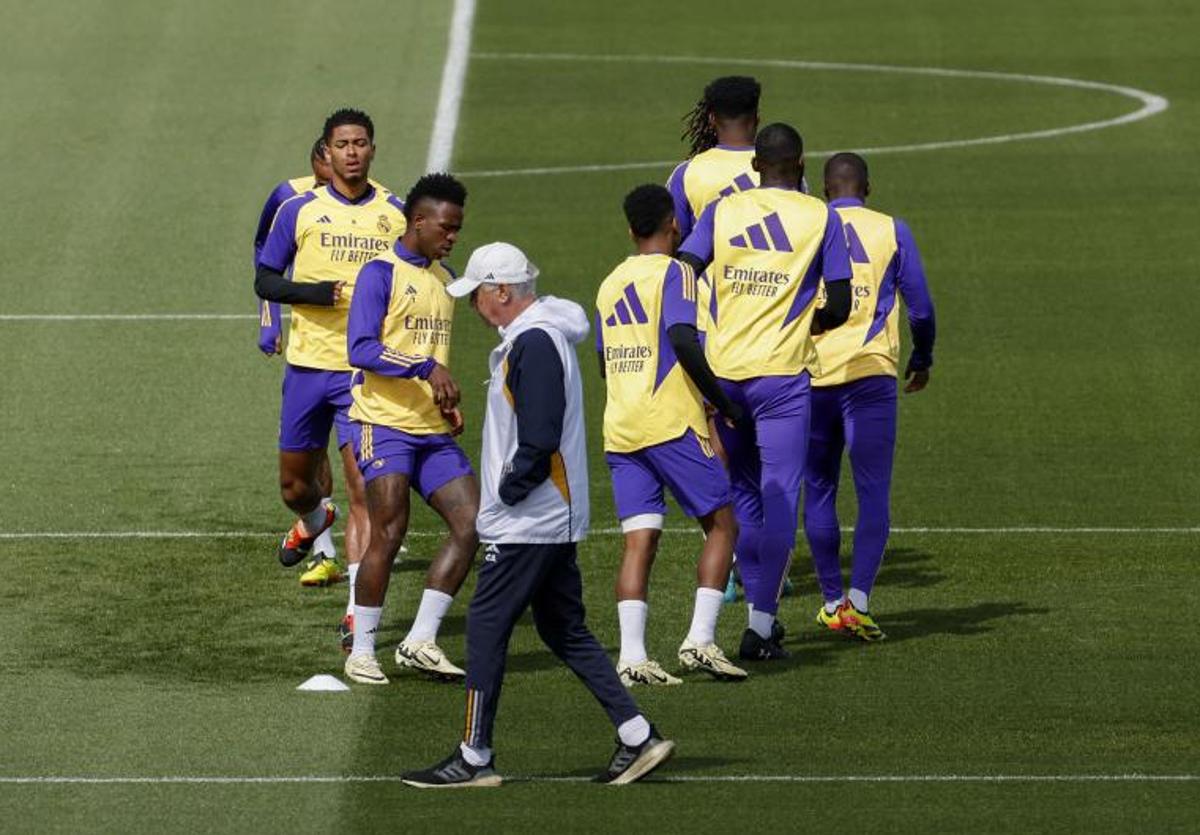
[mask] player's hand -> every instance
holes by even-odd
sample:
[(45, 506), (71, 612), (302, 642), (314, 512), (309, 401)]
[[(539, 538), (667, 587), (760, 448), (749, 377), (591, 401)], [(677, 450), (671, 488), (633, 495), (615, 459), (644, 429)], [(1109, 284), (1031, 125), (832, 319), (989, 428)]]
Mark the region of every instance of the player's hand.
[(743, 408), (738, 403), (730, 403), (730, 409), (721, 416), (726, 426), (732, 429), (739, 430), (746, 429), (748, 422), (747, 416)]
[(344, 293), (344, 289), (346, 286), (346, 281), (339, 281), (334, 284), (332, 297), (333, 297), (332, 305), (337, 305), (340, 301)]
[(450, 436), (456, 437), (462, 434), (464, 430), (465, 424), (464, 416), (459, 408), (456, 407), (447, 411), (443, 410), (442, 414), (450, 424)]
[(281, 334), (268, 331), (263, 331), (260, 335), (258, 346), (261, 352), (268, 358), (281, 353), (282, 349), (282, 341)]
[(444, 415), (456, 407), (460, 399), (460, 392), (457, 385), (446, 368), (439, 363), (436, 363), (427, 380), (432, 388), (434, 401), (440, 408)]
[(905, 371), (905, 379), (908, 381), (904, 388), (904, 393), (914, 393), (922, 390), (929, 384), (930, 374), (928, 370), (915, 370), (910, 367)]

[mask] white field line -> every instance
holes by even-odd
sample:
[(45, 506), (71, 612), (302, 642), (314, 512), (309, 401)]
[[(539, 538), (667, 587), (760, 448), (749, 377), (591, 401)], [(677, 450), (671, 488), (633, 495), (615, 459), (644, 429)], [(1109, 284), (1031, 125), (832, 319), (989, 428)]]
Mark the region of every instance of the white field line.
[[(737, 783), (1090, 783), (1176, 783), (1200, 781), (1200, 774), (1152, 774), (1126, 773), (1122, 774), (1072, 774), (1056, 775), (1010, 774), (979, 775), (957, 774), (901, 775), (691, 775), (650, 777), (647, 781), (678, 784)], [(229, 776), (176, 776), (136, 776), (114, 777), (72, 776), (0, 776), (0, 784), (48, 785), (231, 784), (295, 784), (398, 783), (403, 779), (397, 775), (365, 775)], [(592, 778), (579, 776), (506, 776), (506, 782), (589, 783)]]
[(187, 313), (111, 313), (107, 314), (0, 314), (0, 321), (58, 321), (63, 322), (86, 321), (136, 321), (140, 322), (157, 321), (233, 321), (258, 320), (259, 316), (255, 314)]
[[(1071, 527), (1015, 526), (1011, 527), (896, 527), (891, 529), (891, 534), (934, 535), (1042, 535), (1048, 534), (1119, 535), (1169, 534), (1174, 535), (1189, 535), (1200, 534), (1200, 526), (1182, 527)], [(46, 531), (0, 532), (0, 541), (27, 540), (109, 540), (132, 539), (159, 540), (186, 539), (250, 539), (279, 537), (279, 532), (257, 531), (183, 531), (136, 530), (132, 531)], [(596, 528), (589, 532), (596, 536), (617, 536), (623, 533), (619, 527)], [(443, 531), (409, 531), (407, 537), (426, 538), (445, 536)], [(664, 533), (699, 535), (699, 529), (690, 527), (664, 528)], [(846, 533), (853, 533), (855, 528), (848, 526), (841, 529)]]
[(476, 5), (475, 0), (455, 0), (445, 61), (443, 68), (439, 98), (427, 157), (426, 170), (430, 172), (448, 170), (451, 163), (470, 53), (471, 36)]
[[(480, 60), (516, 61), (552, 61), (614, 63), (700, 64), (707, 65), (775, 67), (805, 70), (900, 74), (948, 78), (961, 78), (1036, 84), (1106, 92), (1135, 100), (1141, 105), (1138, 109), (1114, 118), (1048, 129), (955, 140), (944, 140), (902, 145), (840, 148), (870, 155), (937, 150), (1043, 139), (1104, 129), (1143, 120), (1166, 110), (1170, 103), (1165, 97), (1132, 87), (1080, 79), (1030, 74), (945, 68), (775, 59), (749, 59), (691, 56), (635, 55), (596, 55), (565, 53), (510, 53), (480, 52), (471, 56)], [(678, 159), (660, 161), (505, 169), (462, 172), (462, 176), (479, 177), (522, 176), (664, 168), (678, 164)], [(837, 151), (819, 150), (808, 152), (808, 156), (816, 158), (828, 156)]]

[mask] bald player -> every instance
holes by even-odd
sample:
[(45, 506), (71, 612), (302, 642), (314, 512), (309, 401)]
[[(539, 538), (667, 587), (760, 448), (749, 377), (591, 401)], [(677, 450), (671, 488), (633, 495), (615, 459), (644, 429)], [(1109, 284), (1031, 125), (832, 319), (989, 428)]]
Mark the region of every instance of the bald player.
[[(929, 382), (935, 334), (934, 310), (917, 246), (906, 223), (865, 206), (870, 189), (866, 160), (854, 153), (837, 153), (827, 161), (824, 173), (825, 196), (844, 222), (853, 269), (853, 304), (848, 321), (840, 329), (814, 337), (820, 371), (813, 376), (812, 409), (804, 499), (805, 530), (825, 603), (817, 613), (817, 623), (869, 642), (886, 637), (870, 613), (869, 599), (882, 559), (890, 527), (889, 502), (897, 417), (897, 381), (900, 352), (898, 295), (905, 303), (913, 346), (905, 371), (905, 393), (921, 392)], [(848, 449), (858, 505), (849, 591), (845, 593), (839, 560), (840, 530), (836, 502), (843, 451)]]
[[(705, 355), (727, 396), (752, 418), (737, 427), (716, 425), (728, 454), (739, 533), (736, 548), (750, 611), (739, 654), (743, 660), (764, 661), (788, 657), (775, 616), (795, 539), (809, 423), (810, 369), (817, 361), (810, 334), (841, 326), (849, 314), (851, 269), (845, 236), (839, 216), (822, 202), (799, 191), (803, 170), (803, 142), (795, 128), (778, 122), (763, 129), (756, 138), (753, 168), (760, 174), (761, 186), (724, 197), (707, 206), (677, 256), (697, 273), (708, 268), (714, 286)], [(828, 291), (825, 308), (817, 310), (817, 294), (822, 278)]]

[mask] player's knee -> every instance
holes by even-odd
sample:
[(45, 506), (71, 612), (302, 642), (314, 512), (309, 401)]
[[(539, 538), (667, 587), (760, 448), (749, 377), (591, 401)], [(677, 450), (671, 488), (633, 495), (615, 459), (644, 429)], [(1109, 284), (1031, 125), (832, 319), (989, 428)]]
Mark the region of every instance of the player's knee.
[(452, 540), (457, 547), (469, 553), (473, 553), (478, 548), (479, 542), (474, 516), (467, 520), (457, 520), (449, 526), (449, 534)]
[(408, 522), (408, 514), (397, 514), (396, 516), (383, 520), (375, 520), (370, 526), (370, 534), (372, 543), (376, 545), (378, 550), (393, 558), (397, 553), (407, 532)]
[(300, 512), (311, 510), (320, 497), (314, 483), (295, 474), (281, 474), (280, 483), (280, 490), (283, 501), (291, 508)]

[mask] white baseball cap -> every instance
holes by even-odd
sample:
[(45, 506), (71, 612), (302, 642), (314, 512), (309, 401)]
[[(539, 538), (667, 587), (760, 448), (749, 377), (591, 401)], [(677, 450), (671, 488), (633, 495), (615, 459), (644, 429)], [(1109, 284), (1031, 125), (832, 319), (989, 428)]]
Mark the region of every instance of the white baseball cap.
[(535, 280), (539, 274), (539, 270), (520, 249), (510, 243), (494, 242), (481, 246), (474, 250), (461, 277), (447, 285), (446, 290), (452, 297), (466, 297), (482, 284), (520, 284)]

